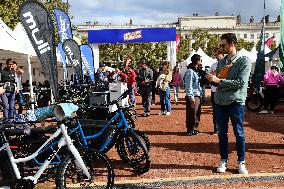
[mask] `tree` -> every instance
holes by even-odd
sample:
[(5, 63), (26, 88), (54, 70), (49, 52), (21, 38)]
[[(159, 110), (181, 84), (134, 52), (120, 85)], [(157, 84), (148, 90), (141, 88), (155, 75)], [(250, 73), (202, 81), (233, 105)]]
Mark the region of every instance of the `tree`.
[[(11, 29), (15, 29), (14, 28), (17, 24), (19, 22), (18, 13), (20, 7), (23, 2), (28, 1), (26, 0), (1, 0), (0, 3), (0, 17), (2, 17), (2, 19)], [(51, 11), (55, 8), (59, 8), (64, 10), (64, 11), (68, 12), (70, 5), (66, 3), (63, 3), (62, 0), (54, 0), (44, 3), (46, 8), (50, 11)], [(38, 2), (42, 2), (41, 0), (37, 0)]]
[(248, 51), (251, 51), (254, 46), (254, 42), (245, 41), (244, 39), (239, 39), (237, 43), (237, 50), (239, 50), (243, 48)]
[(192, 38), (194, 41), (193, 45), (192, 43), (192, 48), (196, 51), (197, 51), (199, 47), (200, 48), (205, 49), (210, 36), (208, 33), (208, 31), (203, 30), (199, 28), (195, 29), (192, 33)]
[(119, 63), (124, 62), (128, 56), (132, 56), (132, 63), (134, 63), (134, 67), (137, 67), (136, 63), (142, 59), (146, 59), (147, 60), (150, 67), (157, 67), (161, 66), (162, 61), (166, 59), (167, 53), (167, 43), (163, 42), (156, 43), (152, 42), (154, 43), (137, 43), (115, 44), (101, 44), (99, 45), (100, 53), (100, 61), (102, 62), (114, 64), (115, 63)]
[(214, 54), (215, 50), (219, 45), (219, 41), (220, 39), (218, 35), (209, 35), (209, 39), (207, 43), (207, 49), (206, 47), (205, 51), (207, 55), (212, 57)]
[(181, 62), (183, 60), (187, 59), (189, 55), (190, 39), (185, 36), (186, 37), (181, 37), (181, 41), (178, 49), (177, 56), (177, 62)]

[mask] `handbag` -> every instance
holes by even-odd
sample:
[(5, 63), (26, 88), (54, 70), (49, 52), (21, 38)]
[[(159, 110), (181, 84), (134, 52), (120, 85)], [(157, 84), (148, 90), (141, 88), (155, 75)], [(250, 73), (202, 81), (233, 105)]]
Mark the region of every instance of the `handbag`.
[(228, 65), (227, 65), (221, 69), (217, 75), (218, 78), (221, 79), (227, 79), (228, 76), (230, 72), (233, 65), (234, 64), (230, 64)]

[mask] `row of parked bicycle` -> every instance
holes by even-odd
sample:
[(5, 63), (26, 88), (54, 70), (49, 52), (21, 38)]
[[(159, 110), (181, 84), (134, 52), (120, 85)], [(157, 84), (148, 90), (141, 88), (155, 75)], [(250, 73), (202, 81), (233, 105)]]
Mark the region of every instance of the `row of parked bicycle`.
[[(151, 165), (150, 152), (150, 143), (146, 134), (135, 129), (136, 112), (134, 107), (122, 108), (117, 104), (131, 92), (126, 90), (117, 100), (115, 100), (103, 106), (116, 105), (118, 107), (116, 111), (105, 115), (105, 119), (95, 120), (93, 113), (105, 109), (105, 107), (93, 107), (86, 103), (78, 104), (71, 102), (60, 103), (46, 107), (35, 109), (34, 113), (35, 119), (23, 119), (24, 121), (16, 121), (2, 122), (0, 125), (0, 155), (2, 180), (0, 186), (8, 186), (13, 189), (31, 189), (38, 183), (50, 180), (55, 181), (56, 187), (61, 189), (70, 187), (83, 188), (112, 188), (114, 184), (114, 170), (111, 162), (106, 154), (111, 148), (115, 147), (120, 158), (124, 161), (139, 174), (143, 174), (149, 170)], [(34, 126), (39, 122), (47, 117), (55, 117), (52, 123), (56, 123), (56, 127), (50, 126), (43, 128)]]

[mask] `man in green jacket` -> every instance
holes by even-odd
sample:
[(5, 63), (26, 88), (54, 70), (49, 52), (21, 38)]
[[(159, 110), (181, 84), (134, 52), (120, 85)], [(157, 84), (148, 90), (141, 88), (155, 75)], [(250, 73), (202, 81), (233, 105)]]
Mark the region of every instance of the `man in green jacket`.
[[(226, 33), (221, 36), (220, 46), (227, 55), (226, 57), (218, 62), (217, 69), (217, 76), (212, 75), (208, 75), (207, 78), (210, 81), (218, 85), (214, 98), (216, 105), (216, 120), (219, 130), (219, 146), (220, 150), (221, 162), (217, 169), (217, 172), (221, 173), (225, 172), (227, 168), (228, 158), (228, 123), (230, 118), (233, 128), (236, 139), (236, 144), (238, 160), (238, 170), (240, 174), (249, 174), (245, 166), (245, 138), (243, 125), (245, 109), (244, 105), (246, 100), (248, 83), (251, 70), (251, 63), (248, 57), (243, 56), (239, 54), (236, 49), (237, 38), (236, 38), (235, 34), (230, 33)], [(223, 79), (218, 78), (218, 75), (222, 69), (227, 66), (231, 67), (226, 79), (222, 78)]]

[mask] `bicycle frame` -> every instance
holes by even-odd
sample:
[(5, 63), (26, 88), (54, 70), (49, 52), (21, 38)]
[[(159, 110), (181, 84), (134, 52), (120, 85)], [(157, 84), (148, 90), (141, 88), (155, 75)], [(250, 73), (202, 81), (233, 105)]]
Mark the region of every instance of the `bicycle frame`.
[[(69, 131), (69, 135), (79, 129), (79, 130), (84, 147), (88, 145), (87, 140), (96, 138), (103, 134), (111, 125), (114, 121), (116, 121), (120, 118), (121, 118), (118, 123), (116, 127), (116, 129), (122, 129), (123, 133), (126, 133), (126, 130), (130, 128), (131, 128), (128, 124), (128, 123), (123, 112), (119, 107), (116, 114), (116, 115), (104, 125), (103, 129), (101, 130), (97, 133), (93, 135), (87, 136), (84, 135), (83, 129), (79, 121), (77, 121), (76, 126), (70, 133)], [(103, 151), (114, 139), (113, 137), (108, 138), (110, 139), (105, 140), (105, 142), (100, 146), (99, 151)]]
[(39, 155), (41, 150), (49, 144), (50, 142), (61, 134), (62, 134), (62, 136), (59, 141), (57, 145), (58, 149), (53, 151), (40, 167), (38, 171), (32, 176), (28, 176), (23, 178), (23, 179), (30, 180), (35, 184), (37, 184), (38, 180), (40, 177), (52, 160), (57, 154), (62, 147), (66, 145), (71, 153), (72, 153), (76, 160), (76, 165), (80, 167), (84, 173), (90, 180), (91, 176), (78, 151), (73, 144), (71, 139), (67, 132), (67, 128), (64, 124), (60, 124), (60, 126), (57, 130), (40, 148), (35, 152), (27, 157), (15, 159), (14, 157), (8, 141), (7, 140), (3, 132), (2, 133), (2, 134), (4, 138), (4, 146), (0, 148), (0, 151), (4, 149), (6, 149), (12, 167), (15, 175), (17, 179), (22, 179), (20, 172), (17, 166), (17, 163), (25, 162), (29, 161), (33, 159)]

